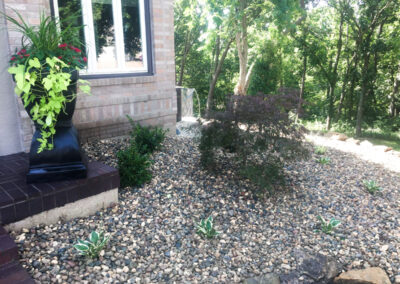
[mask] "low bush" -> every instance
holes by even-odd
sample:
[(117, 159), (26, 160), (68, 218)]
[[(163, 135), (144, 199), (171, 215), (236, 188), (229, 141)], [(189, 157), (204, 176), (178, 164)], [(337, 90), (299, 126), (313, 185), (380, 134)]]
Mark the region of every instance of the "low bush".
[(161, 146), (165, 138), (166, 131), (159, 127), (147, 126), (143, 126), (138, 123), (134, 122), (131, 117), (127, 116), (132, 126), (132, 130), (130, 134), (132, 139), (132, 143), (136, 144), (136, 149), (142, 154), (149, 154), (161, 149)]
[(289, 94), (281, 95), (233, 96), (229, 97), (225, 111), (210, 114), (210, 123), (202, 128), (202, 134), (199, 147), (201, 154), (201, 163), (207, 170), (215, 170), (220, 157), (231, 158), (236, 162), (238, 173), (254, 182), (257, 186), (257, 194), (274, 191), (276, 185), (284, 183), (284, 163), (289, 161), (308, 156), (308, 151), (303, 144), (303, 128), (294, 124), (288, 114), (296, 108), (298, 100), (295, 96)]
[(143, 154), (138, 151), (135, 144), (132, 144), (128, 149), (121, 151), (117, 152), (118, 164), (118, 171), (119, 169), (121, 187), (134, 186), (138, 186), (143, 184), (151, 180), (152, 174), (150, 169), (151, 163), (147, 154)]

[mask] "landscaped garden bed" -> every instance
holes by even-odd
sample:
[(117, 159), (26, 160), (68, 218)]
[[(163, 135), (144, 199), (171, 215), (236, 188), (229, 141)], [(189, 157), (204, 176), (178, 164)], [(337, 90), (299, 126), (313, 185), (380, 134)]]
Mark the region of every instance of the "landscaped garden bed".
[[(227, 283), (238, 282), (254, 276), (269, 273), (288, 273), (296, 268), (296, 254), (299, 250), (333, 256), (344, 270), (374, 266), (382, 267), (393, 281), (395, 276), (400, 274), (400, 226), (399, 222), (400, 176), (378, 165), (361, 160), (350, 154), (327, 148), (323, 156), (331, 159), (326, 163), (319, 163), (320, 156), (313, 154), (309, 160), (294, 163), (285, 167), (287, 175), (287, 188), (265, 199), (254, 198), (251, 193), (253, 185), (235, 174), (229, 163), (224, 164), (223, 170), (214, 174), (201, 170), (197, 139), (178, 137), (166, 138), (162, 150), (153, 154), (152, 181), (140, 187), (120, 189), (120, 203), (86, 218), (78, 218), (71, 221), (60, 220), (58, 224), (38, 227), (12, 234), (19, 246), (22, 264), (39, 283), (57, 282), (74, 283), (111, 283), (208, 282)], [(116, 138), (88, 144), (83, 147), (91, 159), (99, 160), (111, 166), (117, 166), (116, 152), (128, 146), (128, 138)], [(78, 239), (86, 239), (92, 231), (102, 228), (111, 235), (110, 241), (98, 259), (91, 260), (78, 255), (73, 246)], [(203, 239), (196, 232), (195, 223), (210, 216), (214, 217), (215, 228), (221, 233), (213, 239)], [(328, 219), (334, 218), (341, 221), (341, 225), (328, 234), (322, 232), (318, 215)], [(370, 195), (363, 184), (363, 180), (374, 180), (383, 189), (379, 192)]]

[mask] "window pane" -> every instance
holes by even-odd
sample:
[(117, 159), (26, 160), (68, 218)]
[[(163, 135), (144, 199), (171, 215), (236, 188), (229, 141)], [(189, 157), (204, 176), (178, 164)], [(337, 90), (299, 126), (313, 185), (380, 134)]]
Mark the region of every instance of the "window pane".
[[(61, 20), (61, 29), (66, 29), (65, 25), (69, 25), (71, 20), (73, 21), (72, 25), (78, 27), (83, 27), (83, 21), (81, 11), (82, 7), (81, 6), (81, 0), (58, 0), (59, 16)], [(70, 39), (66, 39), (63, 41), (74, 46), (80, 46), (83, 50), (84, 54), (86, 54), (84, 36), (84, 32), (83, 28), (78, 31), (76, 35), (72, 35)]]
[(139, 0), (121, 0), (122, 8), (123, 30), (124, 33), (125, 53), (126, 68), (131, 69), (144, 67), (143, 60), (142, 42), (141, 31), (141, 24), (139, 4)]
[(94, 29), (96, 47), (97, 61), (97, 69), (115, 69), (117, 66), (115, 41), (114, 26), (112, 4), (112, 0), (92, 0), (93, 13)]

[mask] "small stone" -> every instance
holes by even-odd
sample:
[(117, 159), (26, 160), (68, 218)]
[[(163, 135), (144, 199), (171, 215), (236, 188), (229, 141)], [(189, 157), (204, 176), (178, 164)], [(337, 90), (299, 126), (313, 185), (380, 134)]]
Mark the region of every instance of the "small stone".
[(122, 270), (124, 273), (128, 273), (129, 272), (129, 268), (126, 266), (124, 266)]
[(394, 284), (400, 284), (400, 274), (398, 275), (396, 275), (394, 280)]
[(380, 249), (380, 251), (384, 253), (388, 250), (389, 246), (390, 245), (383, 245)]

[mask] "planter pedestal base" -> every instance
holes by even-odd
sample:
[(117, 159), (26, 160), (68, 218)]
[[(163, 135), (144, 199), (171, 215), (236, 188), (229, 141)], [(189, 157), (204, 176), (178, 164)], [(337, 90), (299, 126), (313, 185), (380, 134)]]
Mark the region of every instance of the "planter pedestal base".
[(45, 150), (40, 153), (37, 153), (40, 144), (36, 139), (41, 137), (40, 135), (40, 131), (37, 129), (33, 136), (29, 156), (29, 168), (27, 176), (27, 183), (44, 182), (82, 178), (86, 178), (87, 174), (87, 167), (82, 155), (77, 134), (75, 127), (71, 125), (72, 126), (60, 127), (56, 127), (56, 133), (53, 140), (54, 148), (51, 150)]

